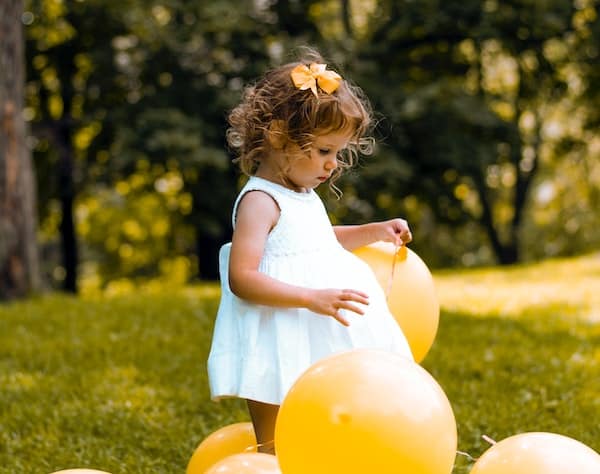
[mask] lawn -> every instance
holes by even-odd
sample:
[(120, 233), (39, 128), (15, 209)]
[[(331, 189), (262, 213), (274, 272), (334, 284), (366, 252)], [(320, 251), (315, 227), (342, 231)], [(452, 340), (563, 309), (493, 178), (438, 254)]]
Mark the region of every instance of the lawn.
[[(248, 419), (242, 403), (235, 401), (216, 403), (209, 401), (205, 365), (219, 292), (217, 285), (206, 285), (159, 293), (141, 293), (101, 299), (48, 295), (22, 302), (0, 305), (0, 474), (44, 474), (70, 467), (91, 467), (116, 474), (151, 473), (182, 473), (195, 447), (206, 435), (225, 424)], [(438, 336), (423, 365), (438, 381), (451, 401), (458, 425), (459, 449), (477, 457), (489, 446), (482, 434), (496, 440), (527, 431), (549, 431), (572, 437), (600, 452), (600, 253), (586, 256), (519, 267), (439, 272), (434, 275), (442, 309)], [(453, 474), (467, 474), (472, 463), (465, 456), (458, 456)]]

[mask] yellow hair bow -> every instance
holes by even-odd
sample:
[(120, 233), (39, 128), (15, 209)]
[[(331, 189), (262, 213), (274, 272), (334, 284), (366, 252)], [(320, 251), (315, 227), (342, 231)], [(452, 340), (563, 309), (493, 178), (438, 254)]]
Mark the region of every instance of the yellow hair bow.
[(342, 77), (334, 71), (326, 70), (326, 64), (312, 63), (309, 68), (303, 64), (296, 66), (291, 73), (291, 77), (294, 84), (298, 89), (302, 90), (311, 89), (316, 98), (318, 97), (317, 86), (328, 94), (333, 93), (339, 86)]

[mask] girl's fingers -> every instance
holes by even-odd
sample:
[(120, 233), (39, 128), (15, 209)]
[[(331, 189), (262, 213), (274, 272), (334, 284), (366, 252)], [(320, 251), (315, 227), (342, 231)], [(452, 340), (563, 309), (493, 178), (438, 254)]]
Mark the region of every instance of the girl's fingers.
[(340, 301), (339, 303), (335, 304), (334, 305), (334, 310), (337, 311), (341, 309), (343, 309), (348, 310), (360, 315), (364, 315), (364, 310), (361, 308), (351, 303), (351, 302), (347, 300), (345, 301)]
[(395, 233), (395, 237), (396, 239), (400, 239), (402, 242), (406, 242), (410, 241), (412, 237), (411, 232), (408, 228), (403, 228), (405, 229), (400, 229)]
[(359, 302), (364, 304), (368, 304), (369, 296), (368, 294), (361, 291), (349, 289), (344, 289), (340, 298), (344, 301), (352, 301)]
[(412, 235), (410, 229), (406, 220), (402, 219), (397, 219), (393, 221), (393, 234), (392, 239), (397, 245), (401, 245), (412, 241)]
[(343, 316), (341, 310), (347, 310), (359, 315), (364, 315), (364, 310), (353, 303), (358, 303), (368, 305), (369, 303), (369, 297), (367, 293), (358, 290), (348, 289), (343, 289), (337, 297), (337, 302), (333, 303), (333, 310), (329, 315), (345, 326), (349, 326), (350, 324), (349, 320)]
[(347, 303), (343, 303), (339, 305), (339, 309), (345, 309), (353, 312), (360, 315), (364, 315), (364, 310), (354, 305)]
[(343, 325), (347, 327), (350, 325), (349, 321), (345, 318), (343, 317), (339, 311), (336, 311), (332, 316), (339, 322)]

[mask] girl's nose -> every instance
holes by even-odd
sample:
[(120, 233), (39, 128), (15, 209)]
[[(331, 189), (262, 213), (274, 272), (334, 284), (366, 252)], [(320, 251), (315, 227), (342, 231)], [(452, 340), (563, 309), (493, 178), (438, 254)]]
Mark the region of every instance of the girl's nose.
[(337, 168), (338, 164), (336, 155), (332, 155), (334, 156), (328, 158), (325, 163), (325, 168), (327, 171), (331, 171)]

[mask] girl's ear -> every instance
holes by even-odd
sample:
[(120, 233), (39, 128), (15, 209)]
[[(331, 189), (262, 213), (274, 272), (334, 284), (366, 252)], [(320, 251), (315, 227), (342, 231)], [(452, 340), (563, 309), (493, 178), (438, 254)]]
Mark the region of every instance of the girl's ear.
[(282, 120), (272, 120), (266, 133), (268, 142), (273, 149), (279, 150), (284, 148), (287, 142), (287, 136), (285, 122)]

